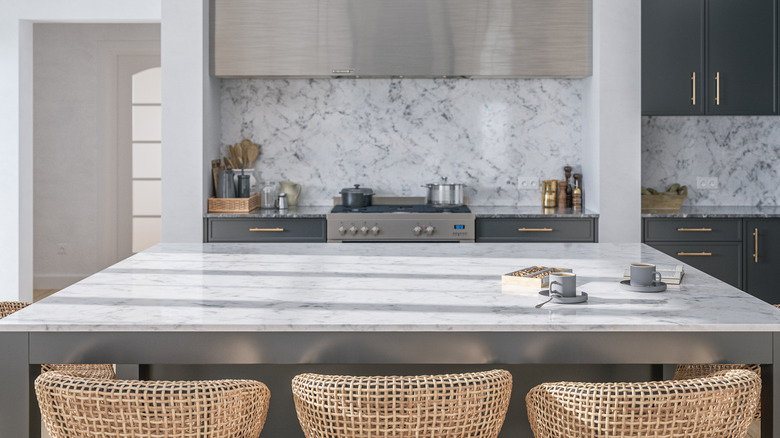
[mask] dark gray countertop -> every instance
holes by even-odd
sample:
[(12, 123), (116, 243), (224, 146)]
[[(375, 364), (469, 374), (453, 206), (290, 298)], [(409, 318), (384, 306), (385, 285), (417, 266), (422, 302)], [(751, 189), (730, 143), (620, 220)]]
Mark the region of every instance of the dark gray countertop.
[(767, 218), (780, 217), (780, 206), (683, 206), (680, 211), (660, 210), (642, 210), (642, 218), (740, 218), (744, 217), (763, 218)]
[[(478, 218), (584, 218), (599, 217), (598, 213), (587, 210), (560, 209), (556, 208), (550, 209), (544, 209), (540, 207), (518, 206), (469, 206)], [(257, 209), (249, 213), (206, 213), (205, 218), (324, 218), (332, 206), (300, 206), (290, 208), (286, 211)]]
[(475, 214), (477, 218), (586, 218), (598, 218), (599, 214), (588, 210), (580, 209), (576, 210), (569, 208), (555, 208), (545, 209), (541, 207), (535, 206), (470, 206), (470, 208)]
[(250, 218), (254, 219), (261, 218), (324, 218), (333, 206), (298, 206), (289, 208), (285, 211), (281, 211), (276, 209), (256, 209), (248, 213), (209, 213), (205, 214), (205, 218)]

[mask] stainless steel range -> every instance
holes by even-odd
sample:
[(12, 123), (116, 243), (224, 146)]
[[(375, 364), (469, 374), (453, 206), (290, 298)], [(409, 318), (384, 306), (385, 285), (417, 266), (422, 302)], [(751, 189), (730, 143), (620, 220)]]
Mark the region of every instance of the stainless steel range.
[(466, 205), (454, 207), (439, 207), (424, 203), (426, 198), (408, 197), (374, 197), (371, 206), (356, 208), (349, 208), (338, 204), (326, 215), (328, 242), (474, 242), (475, 216)]

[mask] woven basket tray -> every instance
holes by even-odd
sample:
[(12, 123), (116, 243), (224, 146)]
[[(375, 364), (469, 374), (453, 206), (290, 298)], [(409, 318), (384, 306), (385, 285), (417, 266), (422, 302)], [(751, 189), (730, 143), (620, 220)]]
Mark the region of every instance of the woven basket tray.
[(208, 203), (208, 213), (247, 213), (259, 207), (260, 203), (260, 198), (259, 194), (254, 194), (247, 198), (209, 198)]
[(671, 210), (679, 210), (686, 198), (688, 191), (687, 186), (683, 186), (675, 193), (666, 192), (655, 195), (647, 195), (645, 194), (641, 195), (641, 205), (643, 210), (654, 210), (658, 209)]

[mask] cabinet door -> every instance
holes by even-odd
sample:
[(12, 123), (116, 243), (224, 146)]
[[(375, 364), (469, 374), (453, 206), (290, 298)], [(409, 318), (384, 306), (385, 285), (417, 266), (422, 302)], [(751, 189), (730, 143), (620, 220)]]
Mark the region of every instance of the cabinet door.
[(477, 218), (476, 223), (476, 242), (597, 242), (595, 220), (588, 218), (562, 218), (554, 219), (516, 218)]
[(646, 115), (687, 115), (704, 114), (703, 83), (703, 34), (704, 0), (642, 0), (642, 112)]
[(771, 304), (780, 304), (780, 283), (778, 275), (780, 271), (780, 219), (755, 219), (746, 221), (746, 252), (745, 256), (746, 270), (746, 291), (751, 294)]
[(707, 76), (706, 81), (707, 93), (706, 110), (708, 114), (748, 115), (753, 114), (775, 114), (776, 78), (775, 0), (707, 0)]
[[(692, 243), (680, 242), (678, 243), (647, 243), (648, 245), (735, 287), (741, 288), (742, 284), (742, 245), (738, 243)], [(687, 281), (684, 276), (683, 282)]]
[(206, 238), (207, 242), (326, 242), (326, 219), (312, 218), (249, 219), (213, 218), (207, 220), (207, 233)]

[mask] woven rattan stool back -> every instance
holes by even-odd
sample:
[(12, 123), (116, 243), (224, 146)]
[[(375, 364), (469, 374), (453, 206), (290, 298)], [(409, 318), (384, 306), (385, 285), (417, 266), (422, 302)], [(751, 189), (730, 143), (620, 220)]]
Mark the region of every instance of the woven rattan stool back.
[[(761, 370), (760, 365), (754, 364), (678, 364), (673, 378), (676, 380), (690, 379), (704, 377), (717, 372), (730, 369), (747, 369), (761, 375)], [(760, 404), (753, 419), (760, 420), (761, 418), (761, 408)], [(780, 308), (780, 305), (774, 303), (774, 307)]]
[(702, 437), (740, 438), (746, 435), (759, 401), (761, 379), (754, 373), (747, 370), (728, 370), (700, 379), (626, 383), (590, 383), (568, 382), (545, 383), (532, 388), (526, 396), (526, 402), (531, 428), (536, 438), (583, 437), (617, 437), (621, 436), (687, 438)]
[(293, 396), (300, 424), (307, 438), (408, 437), (456, 437), (495, 438), (501, 430), (511, 395), (512, 375), (503, 369), (484, 372), (440, 375), (403, 376), (377, 376), (365, 377), (334, 375), (302, 374), (295, 377), (292, 382)]
[(35, 389), (44, 422), (51, 438), (129, 438), (133, 437), (188, 438), (255, 438), (260, 434), (266, 419), (271, 392), (263, 383), (249, 380), (188, 381), (146, 381), (91, 379), (59, 372), (49, 372), (38, 377), (35, 382)]
[(0, 301), (0, 319), (1, 319), (9, 315), (30, 305), (31, 303), (22, 302), (14, 301)]
[[(84, 377), (115, 379), (116, 375), (113, 365), (109, 364), (45, 364), (41, 366), (41, 373), (56, 370), (80, 375)], [(30, 305), (31, 303), (12, 301), (2, 301), (0, 304), (0, 319), (5, 317)]]

